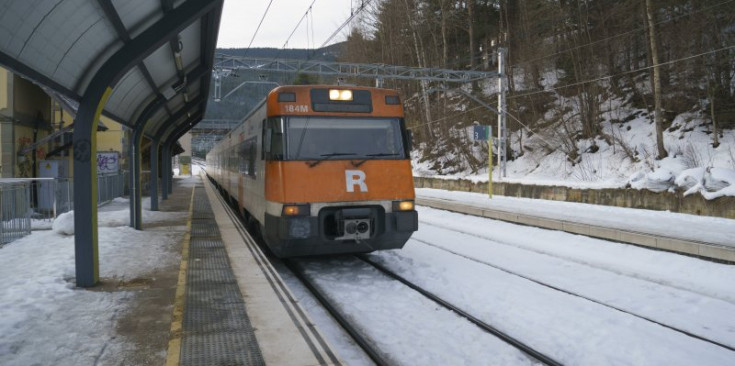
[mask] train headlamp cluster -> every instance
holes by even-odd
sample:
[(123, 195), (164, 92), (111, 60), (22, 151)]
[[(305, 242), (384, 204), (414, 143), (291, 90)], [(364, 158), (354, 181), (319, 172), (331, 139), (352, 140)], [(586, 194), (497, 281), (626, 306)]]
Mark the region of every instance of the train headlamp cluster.
[(292, 204), (290, 205), (284, 205), (282, 209), (282, 216), (306, 216), (310, 214), (310, 208), (308, 204)]
[(409, 200), (404, 200), (406, 201), (393, 201), (392, 204), (393, 211), (410, 211), (414, 210), (414, 202)]
[(330, 89), (329, 92), (329, 99), (333, 101), (352, 101), (353, 99), (353, 94), (351, 90)]

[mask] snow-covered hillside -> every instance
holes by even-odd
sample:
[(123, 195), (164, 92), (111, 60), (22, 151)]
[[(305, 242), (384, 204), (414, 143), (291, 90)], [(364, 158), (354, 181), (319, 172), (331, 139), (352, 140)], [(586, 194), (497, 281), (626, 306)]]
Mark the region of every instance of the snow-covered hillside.
[[(660, 160), (656, 159), (655, 129), (652, 116), (647, 110), (633, 107), (627, 100), (609, 93), (608, 99), (600, 103), (602, 134), (593, 139), (576, 139), (571, 142), (562, 136), (561, 125), (567, 122), (574, 129), (575, 100), (557, 95), (553, 109), (567, 111), (562, 115), (547, 112), (542, 121), (521, 121), (512, 115), (508, 116), (508, 124), (513, 128), (522, 124), (528, 126), (548, 125), (550, 127), (516, 130), (511, 133), (509, 143), (512, 152), (507, 165), (507, 177), (499, 179), (498, 166), (494, 167), (493, 180), (527, 184), (563, 186), (579, 188), (618, 188), (627, 187), (660, 191), (681, 189), (687, 194), (700, 193), (709, 200), (724, 195), (735, 196), (735, 130), (719, 131), (719, 145), (713, 148), (712, 125), (699, 106), (692, 106), (690, 111), (678, 114), (664, 132), (664, 143), (669, 156)], [(487, 167), (472, 173), (468, 168), (452, 174), (441, 174), (436, 170), (437, 158), (426, 159), (415, 152), (413, 161), (415, 175), (422, 176), (460, 178), (476, 181), (488, 181)], [(487, 148), (484, 142), (472, 142), (473, 126), (457, 129), (451, 133), (462, 135), (462, 139), (472, 144), (474, 158), (487, 162)], [(476, 107), (471, 101), (454, 97), (457, 125), (468, 125), (460, 111)], [(487, 111), (487, 118), (482, 124), (493, 123), (493, 131), (497, 131), (497, 116)], [(495, 92), (489, 83), (485, 91), (488, 101)], [(550, 88), (556, 77), (551, 73), (546, 79)], [(452, 154), (437, 159), (463, 159)]]

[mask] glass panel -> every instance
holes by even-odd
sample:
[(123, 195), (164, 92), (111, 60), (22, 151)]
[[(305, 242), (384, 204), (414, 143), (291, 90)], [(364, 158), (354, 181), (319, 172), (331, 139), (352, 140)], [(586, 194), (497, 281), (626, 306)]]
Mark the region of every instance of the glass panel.
[(271, 131), (270, 136), (270, 142), (264, 140), (264, 144), (269, 143), (271, 144), (270, 151), (266, 155), (266, 160), (283, 160), (283, 155), (284, 123), (283, 118), (277, 117), (272, 117), (267, 120), (266, 128), (267, 128)]
[(338, 118), (316, 117), (292, 117), (287, 120), (288, 126), (286, 155), (288, 160), (356, 159), (405, 159), (402, 143), (399, 120), (394, 118)]

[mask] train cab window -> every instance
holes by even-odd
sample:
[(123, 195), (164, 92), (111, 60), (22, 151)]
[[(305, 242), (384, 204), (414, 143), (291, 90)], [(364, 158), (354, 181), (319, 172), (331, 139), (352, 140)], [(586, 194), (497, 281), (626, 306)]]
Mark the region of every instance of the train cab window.
[(379, 118), (357, 117), (344, 118), (334, 117), (313, 117), (299, 116), (286, 119), (286, 160), (365, 159), (406, 159), (406, 154), (403, 143), (404, 140), (400, 118)]
[(284, 143), (285, 119), (281, 117), (271, 117), (264, 123), (263, 134), (264, 156), (266, 160), (283, 160), (284, 154)]

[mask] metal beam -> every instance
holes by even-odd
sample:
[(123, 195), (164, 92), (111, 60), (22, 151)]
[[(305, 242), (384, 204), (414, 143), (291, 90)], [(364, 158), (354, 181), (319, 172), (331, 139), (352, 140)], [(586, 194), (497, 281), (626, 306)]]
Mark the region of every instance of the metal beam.
[[(101, 6), (107, 18), (112, 24), (123, 43), (127, 43), (131, 40), (130, 36), (113, 4), (112, 4), (111, 0), (98, 0), (99, 5)], [(162, 93), (160, 92), (144, 62), (141, 61), (137, 66), (140, 71), (143, 75), (152, 91), (159, 97), (163, 97)], [(171, 112), (167, 105), (164, 107), (170, 116)]]
[(99, 279), (97, 226), (97, 190), (96, 181), (97, 175), (96, 162), (91, 158), (96, 151), (96, 138), (95, 134), (100, 115), (115, 85), (128, 71), (192, 22), (211, 10), (217, 5), (221, 5), (221, 0), (206, 2), (202, 1), (188, 0), (166, 15), (129, 42), (108, 58), (92, 77), (80, 100), (80, 105), (75, 122), (73, 141), (74, 145), (74, 160), (75, 236), (76, 286), (85, 287), (95, 286)]
[(172, 128), (176, 127), (175, 122), (182, 119), (189, 114), (193, 114), (192, 110), (197, 107), (200, 107), (199, 112), (203, 115), (203, 109), (202, 105), (206, 103), (207, 95), (200, 94), (200, 95), (180, 109), (169, 119), (158, 127), (158, 130), (154, 131), (154, 139), (159, 140), (165, 140)]
[(150, 210), (153, 211), (158, 211), (158, 153), (160, 145), (159, 140), (152, 140), (150, 147), (150, 201), (151, 199)]
[(216, 60), (214, 66), (216, 76), (225, 77), (230, 74), (232, 70), (249, 70), (261, 72), (290, 73), (297, 73), (346, 77), (352, 77), (406, 80), (417, 80), (466, 83), (491, 78), (498, 78), (498, 73), (494, 71), (458, 70), (434, 68), (421, 68), (380, 64), (343, 63), (310, 60), (300, 60), (266, 59), (232, 56), (220, 53), (215, 56)]
[(66, 97), (75, 101), (79, 101), (81, 97), (79, 94), (44, 75), (5, 53), (0, 51), (0, 65), (2, 65), (13, 73), (22, 76), (39, 84), (45, 86), (58, 93)]
[[(204, 85), (201, 91), (201, 95), (205, 95), (205, 99), (209, 97), (210, 80), (213, 74), (212, 70), (214, 65), (214, 55), (216, 48), (217, 35), (219, 31), (221, 18), (222, 7), (216, 7), (212, 12), (208, 13), (202, 23), (202, 28), (206, 28), (208, 34), (212, 34), (212, 37), (206, 37), (202, 36), (202, 53), (203, 63), (208, 72), (204, 75), (201, 76), (201, 85)], [(205, 102), (202, 107), (202, 116), (206, 113), (207, 102)]]
[(163, 105), (167, 102), (164, 97), (159, 97), (147, 105), (136, 121), (135, 126), (130, 144), (130, 185), (131, 189), (130, 198), (130, 226), (138, 230), (142, 229), (142, 221), (141, 198), (142, 194), (141, 179), (141, 153), (140, 149), (144, 130), (147, 120)]
[(163, 146), (164, 162), (165, 166), (163, 170), (164, 174), (163, 175), (162, 189), (163, 193), (163, 198), (166, 199), (171, 192), (172, 194), (172, 182), (173, 177), (172, 162), (171, 163), (172, 157), (171, 152), (172, 146), (171, 142), (166, 141)]
[(193, 115), (185, 121), (188, 122), (179, 126), (173, 131), (169, 134), (165, 135), (164, 140), (174, 142), (181, 138), (185, 134), (191, 130), (191, 126), (195, 124), (199, 120), (204, 116), (200, 113), (193, 114)]
[[(147, 124), (150, 117), (163, 106), (165, 106), (167, 101), (163, 96), (159, 96), (157, 99), (150, 103), (146, 107), (136, 121), (133, 136), (131, 143), (131, 165), (130, 184), (131, 188), (130, 211), (130, 226), (138, 230), (142, 230), (142, 213), (141, 160), (141, 147), (142, 139)], [(168, 118), (164, 125), (168, 122), (173, 123), (184, 116), (184, 114), (197, 103), (191, 103), (184, 107), (175, 114)], [(188, 74), (194, 78), (201, 77), (206, 74), (206, 69), (201, 65)], [(152, 142), (161, 138), (154, 135), (146, 135)], [(151, 209), (157, 208), (157, 199), (156, 206), (153, 206), (153, 199)]]
[(162, 157), (161, 159), (162, 193), (162, 199), (167, 201), (168, 197), (168, 187), (169, 183), (170, 175), (169, 171), (171, 170), (170, 163), (171, 158), (170, 153), (170, 145), (163, 144), (161, 149), (161, 153)]
[(228, 131), (240, 124), (243, 121), (239, 119), (202, 119), (194, 128), (194, 130), (226, 130)]
[(171, 164), (171, 149), (174, 143), (184, 134), (190, 130), (189, 124), (196, 124), (196, 122), (202, 118), (202, 115), (199, 114), (193, 115), (182, 124), (169, 136), (161, 141), (164, 141), (163, 148), (163, 157), (164, 155), (163, 163), (165, 166), (163, 169), (163, 180), (162, 184), (163, 198), (166, 199), (168, 195), (172, 193), (172, 188), (173, 172)]
[(142, 203), (141, 205), (142, 195), (141, 172), (142, 160), (141, 147), (143, 134), (142, 129), (136, 128), (133, 133), (130, 152), (131, 158), (130, 187), (131, 185), (130, 202), (130, 226), (137, 230), (142, 230)]
[[(208, 75), (209, 71), (202, 63), (192, 70), (187, 74), (187, 80), (195, 80), (198, 78), (202, 78), (207, 75)], [(162, 105), (164, 107), (169, 111), (168, 102), (164, 96), (160, 94), (156, 97), (162, 99), (167, 103)], [(152, 135), (147, 134), (144, 136), (152, 138)], [(173, 113), (169, 114), (169, 119), (173, 114)], [(143, 121), (146, 123), (149, 121), (147, 119)], [(142, 111), (140, 115), (144, 114)], [(138, 118), (136, 121), (140, 119)], [(132, 127), (133, 129), (135, 125)], [(136, 124), (137, 126), (137, 121)]]

